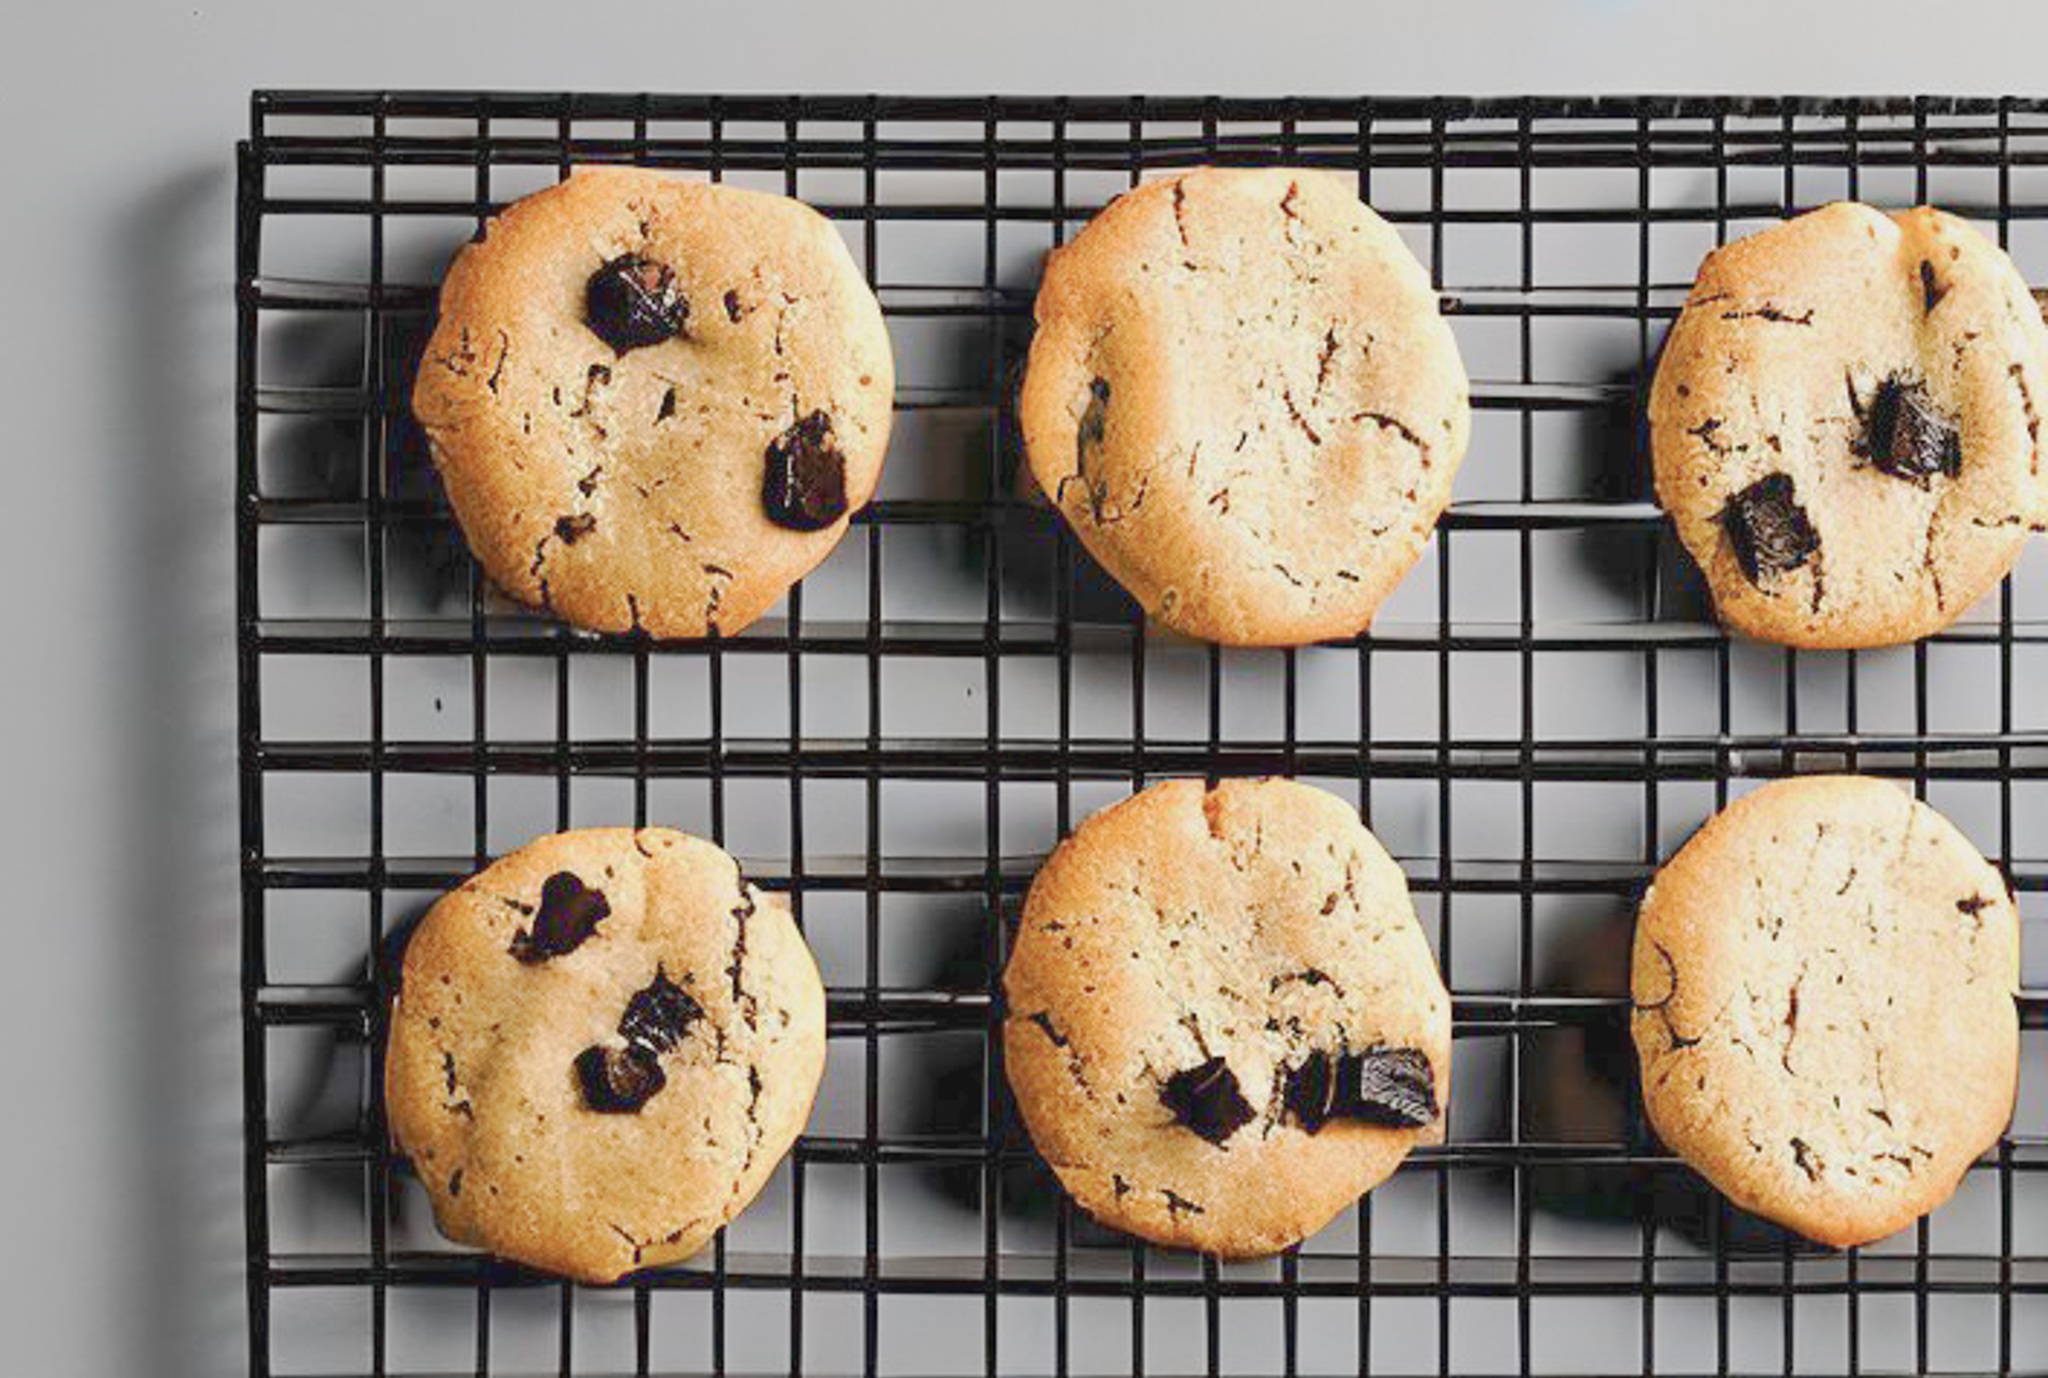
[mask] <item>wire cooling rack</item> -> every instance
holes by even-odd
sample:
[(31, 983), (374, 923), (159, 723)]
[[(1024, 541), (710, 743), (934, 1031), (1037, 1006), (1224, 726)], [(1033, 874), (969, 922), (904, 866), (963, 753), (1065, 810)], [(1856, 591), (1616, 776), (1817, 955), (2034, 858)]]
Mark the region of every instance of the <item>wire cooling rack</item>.
[[(1918, 648), (1807, 655), (1725, 639), (1646, 493), (1641, 385), (1705, 250), (1826, 199), (1940, 203), (1984, 222), (2038, 281), (2048, 276), (2048, 103), (2038, 101), (953, 99), (258, 93), (239, 160), (238, 518), (248, 1305), (253, 1373), (1697, 1373), (2029, 1370), (2048, 1363), (2048, 1122), (2041, 967), (2029, 962), (2017, 1120), (1948, 1206), (1896, 1239), (1845, 1254), (1816, 1249), (1730, 1209), (1650, 1138), (1625, 1033), (1629, 908), (1654, 864), (1732, 794), (1781, 773), (1847, 768), (1902, 777), (1961, 824), (2014, 881), (2034, 953), (2048, 908), (2048, 564), (2039, 550), (1965, 622)], [(797, 194), (836, 220), (879, 291), (898, 355), (897, 424), (883, 490), (828, 563), (753, 630), (708, 644), (586, 637), (505, 604), (476, 575), (439, 501), (406, 398), (445, 261), (494, 208), (586, 161), (630, 161)], [(1013, 912), (1039, 858), (1084, 814), (1162, 775), (1295, 774), (1355, 799), (1406, 868), (1455, 1000), (1457, 1084), (1448, 1135), (1327, 1231), (1280, 1259), (1231, 1266), (1134, 1246), (1075, 1213), (1031, 1154), (1003, 1085), (995, 992)], [(1156, 634), (1018, 482), (1011, 398), (1042, 255), (1146, 170), (1205, 162), (1303, 163), (1347, 172), (1431, 267), (1474, 381), (1475, 437), (1439, 537), (1367, 637), (1298, 651), (1221, 651)], [(552, 828), (647, 820), (711, 835), (794, 901), (830, 986), (831, 1069), (808, 1133), (760, 1200), (700, 1259), (609, 1289), (572, 1288), (441, 1241), (417, 1186), (384, 1147), (380, 1018), (404, 924), (486, 858)]]

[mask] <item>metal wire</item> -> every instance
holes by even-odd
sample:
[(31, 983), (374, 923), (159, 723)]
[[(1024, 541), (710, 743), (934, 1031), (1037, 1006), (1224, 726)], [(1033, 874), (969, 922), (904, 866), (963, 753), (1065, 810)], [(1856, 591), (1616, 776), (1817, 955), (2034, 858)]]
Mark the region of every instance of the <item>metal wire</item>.
[[(1626, 908), (1682, 824), (1727, 801), (1731, 782), (1834, 767), (1895, 776), (1929, 792), (1994, 790), (1998, 859), (2033, 919), (2048, 888), (2048, 849), (2014, 792), (2048, 779), (2048, 726), (2023, 659), (2048, 643), (2038, 566), (2001, 591), (1994, 620), (1967, 621), (1911, 652), (1911, 725), (1867, 726), (1881, 657), (1805, 657), (1732, 646), (1675, 578), (1672, 540), (1639, 486), (1642, 383), (1690, 278), (1659, 253), (1666, 232), (1719, 244), (1737, 228), (1892, 177), (2012, 236), (2047, 213), (2048, 102), (2012, 100), (914, 98), (262, 92), (238, 157), (237, 532), (247, 1282), (251, 1372), (596, 1372), (757, 1366), (755, 1293), (786, 1296), (786, 1334), (769, 1367), (793, 1372), (905, 1370), (906, 1304), (966, 1300), (974, 1321), (943, 1371), (1500, 1371), (2024, 1370), (2048, 1365), (2048, 1142), (2026, 1078), (2015, 1130), (1971, 1172), (1996, 1194), (1991, 1235), (1941, 1247), (1927, 1222), (1900, 1244), (1835, 1255), (1713, 1206), (1652, 1138), (1626, 1075), (1614, 1125), (1555, 1125), (1543, 1082), (1556, 1049), (1626, 1045), (1626, 996), (1556, 972), (1550, 926), (1561, 903)], [(469, 564), (430, 482), (405, 392), (433, 306), (431, 270), (394, 263), (396, 237), (425, 222), (477, 230), (504, 200), (590, 160), (774, 182), (846, 224), (896, 330), (949, 325), (981, 351), (976, 366), (899, 390), (899, 421), (945, 421), (962, 490), (877, 500), (844, 542), (865, 599), (787, 611), (738, 637), (691, 643), (586, 636), (504, 605)], [(1049, 248), (1147, 169), (1197, 162), (1281, 162), (1342, 171), (1425, 251), (1455, 327), (1509, 329), (1513, 364), (1474, 378), (1474, 407), (1510, 421), (1477, 437), (1467, 466), (1520, 464), (1504, 491), (1459, 499), (1447, 515), (1411, 611), (1344, 645), (1278, 653), (1276, 727), (1240, 728), (1228, 687), (1258, 653), (1206, 651), (1201, 730), (1162, 727), (1157, 706), (1179, 680), (1133, 606), (1105, 591), (1057, 518), (1016, 489), (1011, 384), (1032, 295), (1004, 266), (1014, 234)], [(1003, 1085), (997, 986), (1011, 917), (1040, 853), (1015, 847), (1017, 785), (1048, 789), (1055, 836), (1105, 796), (1165, 776), (1251, 773), (1346, 782), (1370, 820), (1397, 807), (1431, 844), (1403, 854), (1452, 987), (1460, 1061), (1495, 1050), (1503, 1105), (1402, 1169), (1429, 1204), (1420, 1236), (1368, 1199), (1330, 1247), (1291, 1251), (1274, 1266), (1199, 1265), (1112, 1239), (1058, 1200), (1042, 1234), (1005, 1217), (1016, 1190), (1044, 1190)], [(786, 788), (786, 847), (746, 859), (751, 876), (787, 890), (814, 940), (838, 896), (853, 902), (861, 954), (829, 993), (833, 1058), (859, 1058), (860, 1125), (804, 1137), (790, 1159), (786, 1249), (728, 1250), (592, 1293), (400, 1230), (403, 1171), (387, 1152), (379, 1094), (390, 933), (417, 898), (458, 881), (505, 844), (502, 785), (552, 790), (548, 826), (671, 818), (670, 786), (699, 791), (704, 831), (720, 842), (765, 781)], [(915, 1038), (977, 1039), (973, 1113), (939, 1134), (894, 1129), (885, 1064)], [(890, 1247), (883, 1180), (905, 1166), (966, 1176), (979, 1250), (906, 1257)], [(972, 977), (907, 984), (888, 975), (897, 904), (923, 895), (979, 908)], [(883, 562), (919, 533), (960, 540), (983, 591), (977, 616), (896, 616)], [(311, 1132), (281, 1108), (279, 1037), (297, 1031), (362, 1054), (346, 1114)], [(894, 787), (943, 782), (980, 787), (979, 856), (902, 849), (883, 820)], [(1632, 792), (1636, 845), (1624, 854), (1561, 851), (1538, 822), (1553, 789), (1598, 785)], [(886, 678), (978, 666), (979, 729), (908, 735), (884, 712)], [(1538, 707), (1558, 682), (1621, 658), (1634, 670), (1641, 730), (1560, 732)], [(284, 1244), (277, 1193), (300, 1172), (352, 1179), (365, 1229), (348, 1249)], [(362, 670), (368, 705), (351, 730), (297, 733), (267, 726), (292, 707), (271, 678), (284, 663)], [(312, 900), (338, 906), (369, 946), (357, 978), (284, 975), (272, 939)], [(1551, 538), (1601, 541), (1628, 605), (1618, 617), (1553, 615), (1540, 588)], [(355, 541), (364, 598), (348, 611), (278, 599), (302, 536)], [(1582, 1255), (1543, 1242), (1564, 1182), (1620, 1202), (1627, 1253)], [(397, 677), (425, 664), (452, 665), (467, 730), (427, 736), (393, 725)], [(306, 782), (362, 790), (364, 826), (334, 850), (285, 845)], [(357, 341), (353, 369), (310, 381), (272, 375), (268, 333), (287, 321)], [(1933, 696), (1941, 656), (1977, 654), (1996, 683), (1993, 725), (1948, 726)], [(820, 736), (805, 717), (807, 675), (849, 660), (866, 686), (864, 730)], [(469, 815), (452, 846), (419, 846), (393, 814), (399, 790), (453, 783)], [(972, 269), (882, 269), (898, 235), (959, 224), (979, 234)], [(274, 267), (269, 252), (309, 223), (363, 236), (368, 253), (337, 268)], [(410, 1358), (416, 1305), (473, 1291), (469, 1345)], [(1620, 226), (1632, 237), (1593, 280), (1555, 281), (1544, 258), (1559, 241)], [(1619, 376), (1563, 367), (1553, 331), (1609, 325), (1627, 333)], [(341, 426), (360, 448), (350, 481), (299, 483), (317, 456), (282, 423)], [(732, 731), (737, 689), (781, 658), (787, 729)], [(864, 809), (859, 852), (820, 849), (814, 791), (843, 781)], [(496, 686), (530, 666), (550, 674), (546, 730), (504, 720)], [(511, 1310), (557, 1287), (548, 1357), (505, 1353)], [(664, 674), (682, 664), (703, 670), (703, 730), (664, 727)], [(1466, 980), (1454, 949), (1504, 922), (1513, 939), (1509, 978)], [(627, 708), (608, 728), (587, 729), (577, 686), (609, 665), (624, 668)], [(1514, 856), (1466, 851), (1489, 788), (1515, 800)], [(1466, 720), (1473, 675), (1498, 666), (1517, 692), (1510, 727)], [(822, 1200), (857, 1198), (859, 1255), (814, 1250)], [(1355, 730), (1333, 731), (1310, 677), (1342, 663), (1355, 675)], [(1624, 438), (1561, 494), (1553, 462), (1603, 424)], [(423, 551), (452, 570), (453, 597), (418, 608), (400, 586)], [(1460, 243), (1491, 228), (1505, 233), (1499, 277), (1468, 275)], [(1579, 1305), (1599, 1304), (1623, 1357), (1587, 1361)], [(1045, 667), (1048, 719), (1018, 725), (1019, 678)], [(1127, 680), (1126, 729), (1102, 723), (1103, 665)], [(1505, 569), (1513, 607), (1471, 616), (1465, 598)], [(2022, 995), (2028, 1053), (2048, 1024), (2048, 993)], [(341, 1299), (319, 1328), (282, 1314), (313, 1297)], [(1391, 685), (1434, 704), (1429, 723), (1401, 720)], [(1775, 671), (1782, 701), (1762, 725), (1749, 698)], [(1483, 1212), (1505, 1221), (1504, 1247), (1472, 1244)], [(1486, 540), (1512, 544), (1505, 566), (1475, 565)], [(623, 1348), (601, 1349), (616, 1309), (630, 1317)], [(1690, 1234), (1669, 1219), (1672, 1202), (1698, 1209)]]

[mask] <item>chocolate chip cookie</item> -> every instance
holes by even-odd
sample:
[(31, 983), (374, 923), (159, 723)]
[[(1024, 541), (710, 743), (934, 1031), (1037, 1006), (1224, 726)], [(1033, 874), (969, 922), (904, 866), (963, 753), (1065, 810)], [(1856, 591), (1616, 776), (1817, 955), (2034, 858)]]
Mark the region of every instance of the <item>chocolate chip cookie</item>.
[(574, 831), (542, 838), (503, 858), (439, 900), (410, 939), (391, 1013), (385, 1088), (391, 1134), (424, 1183), (443, 1233), (511, 1259), (593, 1283), (691, 1256), (752, 1200), (802, 1129), (818, 1086), (825, 1056), (825, 999), (815, 963), (781, 900), (748, 884), (723, 850), (677, 831), (649, 828)]
[(594, 630), (692, 637), (743, 630), (825, 557), (876, 487), (890, 426), (894, 368), (880, 309), (837, 231), (820, 215), (791, 199), (630, 168), (579, 168), (564, 183), (516, 202), (458, 255), (442, 288), (439, 319), (421, 364), (412, 399), (455, 515), (485, 573), (512, 596)]
[(1890, 782), (1837, 775), (1780, 781), (1743, 797), (1705, 825), (1658, 874), (1641, 907), (1632, 956), (1633, 1027), (1649, 1116), (1661, 1138), (1738, 1205), (1824, 1243), (1843, 1248), (1892, 1234), (1949, 1198), (1969, 1164), (1996, 1143), (2013, 1109), (2017, 1062), (2018, 920), (2001, 876), (1946, 819)]
[(1746, 635), (1798, 646), (1861, 647), (1912, 641), (1945, 627), (2007, 574), (2029, 535), (2048, 523), (2048, 481), (2041, 454), (2041, 408), (2048, 405), (2048, 328), (2014, 265), (2000, 249), (1957, 217), (1926, 207), (1889, 215), (1855, 203), (1827, 206), (1711, 253), (1665, 346), (1649, 405), (1657, 495), (1710, 584), (1722, 621)]
[(1047, 263), (1019, 411), (1032, 474), (1094, 557), (1165, 627), (1219, 643), (1288, 645), (1358, 633), (1419, 555), (1448, 499), (1469, 435), (1468, 387), (1461, 360), (1426, 273), (1396, 233), (1333, 176), (1310, 170), (1205, 168), (1152, 181), (1118, 197)]
[(1154, 1241), (1232, 1257), (1275, 1252), (1309, 1236), (1393, 1171), (1415, 1143), (1441, 1140), (1450, 1071), (1450, 1004), (1399, 868), (1343, 801), (1311, 787), (1278, 780), (1227, 780), (1212, 790), (1186, 780), (1163, 783), (1091, 817), (1053, 853), (1032, 884), (1006, 974), (1005, 1052), (1009, 1081), (1035, 1144), (1080, 1205), (1102, 1221)]

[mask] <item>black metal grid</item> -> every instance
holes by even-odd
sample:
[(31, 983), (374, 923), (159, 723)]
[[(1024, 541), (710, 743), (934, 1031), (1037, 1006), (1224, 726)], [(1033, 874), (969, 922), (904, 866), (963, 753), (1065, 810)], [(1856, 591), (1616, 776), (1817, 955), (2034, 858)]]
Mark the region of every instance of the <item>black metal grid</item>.
[[(1610, 965), (1633, 895), (1674, 840), (1751, 779), (1835, 767), (1900, 776), (1961, 820), (2011, 876), (2030, 927), (2047, 913), (2048, 569), (2032, 559), (1978, 616), (1913, 650), (1837, 657), (1729, 643), (1644, 492), (1640, 385), (1703, 248), (1824, 199), (1935, 200), (1995, 226), (2028, 272), (2048, 275), (2048, 102), (2026, 100), (749, 98), (500, 94), (258, 93), (239, 162), (237, 514), (248, 1290), (252, 1372), (389, 1372), (1752, 1371), (2021, 1370), (2048, 1366), (2047, 1124), (2037, 1084), (2048, 992), (2026, 993), (2020, 1116), (1953, 1205), (1894, 1242), (1836, 1255), (1735, 1216), (1650, 1141), (1627, 1067), (1625, 988)], [(888, 486), (782, 614), (725, 641), (669, 643), (578, 635), (499, 602), (469, 565), (435, 495), (405, 401), (444, 255), (501, 203), (585, 160), (636, 162), (788, 190), (843, 222), (897, 336), (955, 364), (903, 377)], [(995, 990), (1013, 910), (1043, 848), (1099, 802), (1164, 775), (1297, 774), (1353, 796), (1406, 865), (1453, 991), (1461, 1086), (1450, 1133), (1321, 1239), (1272, 1263), (1225, 1266), (1135, 1247), (1097, 1229), (1049, 1192), (1004, 1098)], [(1291, 162), (1345, 170), (1431, 264), (1474, 374), (1475, 442), (1438, 540), (1370, 636), (1295, 652), (1216, 651), (1160, 639), (1015, 483), (1009, 377), (1028, 334), (1034, 259), (1145, 170), (1205, 161)], [(433, 1241), (382, 1143), (378, 1028), (391, 932), (429, 896), (531, 831), (647, 818), (697, 829), (741, 852), (752, 875), (788, 890), (827, 966), (837, 1096), (859, 1109), (803, 1139), (785, 1167), (769, 1234), (603, 1291), (559, 1285)], [(892, 1248), (882, 1185), (904, 1171), (946, 1175), (971, 1234), (934, 1253)], [(899, 1127), (885, 1070), (898, 1049), (933, 1036), (965, 1042), (944, 1126)], [(979, 826), (947, 854), (897, 836), (900, 790), (928, 785)], [(885, 951), (925, 944), (924, 901), (966, 913), (965, 940), (936, 973), (905, 981)], [(976, 703), (961, 724), (891, 718), (906, 677), (962, 684)], [(1576, 546), (1609, 583), (1606, 610), (1546, 602), (1560, 546)], [(941, 542), (962, 599), (899, 592), (884, 561)], [(340, 1202), (342, 1244), (302, 1242), (301, 1177)], [(1558, 840), (1552, 818), (1616, 816), (1623, 849)], [(437, 728), (408, 695), (430, 668), (467, 727)], [(302, 1112), (308, 1066), (341, 1089), (328, 1117)], [(1616, 1099), (1582, 1114), (1570, 1075), (1582, 1066)], [(316, 931), (331, 974), (280, 969)], [(1599, 723), (1553, 717), (1614, 690)], [(1556, 277), (1546, 256), (1577, 243), (1593, 255)], [(299, 724), (301, 705), (339, 700), (355, 711)], [(320, 253), (291, 258), (308, 224), (324, 232)], [(1557, 936), (1574, 916), (1594, 921), (1590, 943)], [(297, 376), (291, 341), (328, 363)]]

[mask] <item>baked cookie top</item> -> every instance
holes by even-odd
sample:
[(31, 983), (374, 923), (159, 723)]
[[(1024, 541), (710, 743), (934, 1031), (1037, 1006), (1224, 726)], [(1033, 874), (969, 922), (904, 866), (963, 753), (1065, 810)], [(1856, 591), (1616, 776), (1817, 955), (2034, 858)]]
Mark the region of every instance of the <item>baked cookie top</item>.
[(1398, 867), (1343, 801), (1314, 788), (1279, 780), (1227, 780), (1212, 790), (1186, 779), (1159, 784), (1090, 818), (1053, 853), (1032, 884), (1005, 977), (1007, 1074), (1035, 1145), (1082, 1207), (1104, 1222), (1155, 1241), (1230, 1256), (1271, 1253), (1310, 1235), (1392, 1172), (1415, 1143), (1441, 1139), (1450, 1072), (1450, 1004)]
[(780, 196), (628, 168), (590, 167), (505, 209), (455, 260), (441, 289), (440, 314), (412, 395), (452, 508), (483, 570), (513, 597), (595, 630), (689, 637), (744, 629), (826, 556), (877, 485), (890, 426), (894, 368), (880, 308), (836, 229), (808, 206)]
[(675, 830), (589, 829), (544, 837), (506, 856), (435, 903), (410, 940), (390, 1020), (385, 1092), (391, 1133), (430, 1193), (438, 1226), (451, 1238), (580, 1280), (604, 1282), (637, 1268), (689, 1258), (754, 1197), (806, 1122), (825, 1058), (825, 1000), (816, 965), (781, 900), (748, 884), (723, 850)]
[(1837, 775), (1780, 781), (1746, 795), (1707, 823), (1659, 873), (1643, 901), (1634, 940), (1632, 1022), (1650, 1118), (1661, 1138), (1737, 1204), (1822, 1243), (1844, 1247), (1890, 1235), (1948, 1198), (1971, 1162), (1997, 1141), (2012, 1112), (2017, 1062), (2018, 920), (2001, 876), (1944, 817), (1889, 782)]
[(1202, 168), (1148, 182), (1117, 198), (1047, 262), (1019, 412), (1033, 476), (1097, 560), (1163, 625), (1196, 637), (1233, 644), (1294, 644), (1358, 633), (1418, 556), (1447, 500), (1469, 435), (1468, 389), (1461, 360), (1426, 273), (1396, 233), (1333, 176), (1311, 170)]
[(1857, 647), (1912, 641), (1947, 626), (2008, 572), (2030, 532), (2048, 521), (2048, 483), (2040, 452), (2041, 409), (2048, 406), (2048, 331), (2025, 283), (2003, 251), (1957, 217), (1926, 207), (1889, 215), (1855, 203), (1838, 202), (1729, 245), (1709, 255), (1664, 348), (1649, 406), (1657, 495), (1711, 586), (1721, 619), (1743, 634), (1798, 646)]

